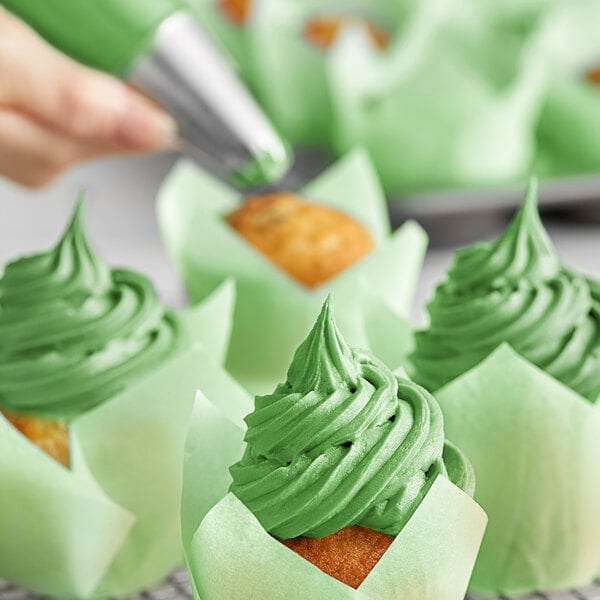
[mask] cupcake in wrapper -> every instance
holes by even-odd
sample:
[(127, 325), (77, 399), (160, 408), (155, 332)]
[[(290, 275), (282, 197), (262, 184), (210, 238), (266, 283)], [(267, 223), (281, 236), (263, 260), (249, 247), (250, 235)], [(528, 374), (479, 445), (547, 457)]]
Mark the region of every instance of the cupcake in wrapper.
[[(476, 482), (470, 464), (459, 450), (445, 442), (442, 415), (432, 395), (404, 377), (395, 375), (369, 352), (350, 348), (337, 328), (327, 299), (311, 332), (295, 353), (285, 383), (278, 385), (273, 393), (255, 398), (254, 411), (246, 417), (247, 433), (241, 419), (242, 401), (233, 414), (228, 398), (239, 397), (239, 391), (222, 389), (213, 400), (199, 393), (187, 440), (182, 511), (182, 529), (186, 558), (197, 598), (332, 598), (462, 600), (485, 526), (486, 516), (470, 497)], [(207, 462), (207, 452), (216, 459)]]
[(538, 217), (536, 183), (532, 182), (522, 208), (501, 238), (457, 251), (445, 280), (437, 288), (428, 308), (430, 321), (426, 329), (416, 332), (412, 374), (416, 381), (434, 391), (444, 414), (448, 438), (462, 448), (473, 464), (479, 480), (475, 497), (488, 514), (489, 524), (470, 587), (479, 593), (512, 594), (574, 587), (590, 583), (600, 573), (600, 514), (596, 508), (600, 493), (600, 412), (595, 404), (600, 394), (600, 308), (597, 285), (563, 266)]
[(553, 66), (553, 78), (548, 90), (537, 127), (537, 133), (539, 150), (544, 159), (537, 171), (549, 175), (560, 175), (596, 172), (600, 164), (599, 121), (600, 90), (597, 67), (600, 63), (600, 41), (597, 24), (600, 19), (600, 6), (597, 2), (585, 0), (573, 3), (558, 3), (544, 18), (541, 52)]
[(537, 48), (536, 35), (518, 36), (511, 30), (501, 28), (481, 3), (464, 0), (451, 4), (432, 0), (421, 3), (406, 26), (404, 34), (386, 55), (371, 51), (363, 40), (346, 36), (340, 41), (332, 55), (329, 72), (335, 119), (334, 147), (340, 152), (359, 144), (369, 151), (387, 192), (472, 185), (487, 185), (519, 179), (527, 173), (535, 154), (534, 128), (547, 83), (547, 66)]
[(588, 81), (568, 81), (554, 84), (549, 91), (538, 127), (538, 134), (542, 151), (546, 162), (542, 165), (543, 172), (549, 174), (594, 173), (600, 164), (600, 87)]
[(523, 180), (535, 165), (535, 171), (551, 176), (588, 171), (597, 158), (593, 120), (588, 131), (584, 125), (595, 116), (592, 95), (582, 91), (585, 72), (594, 72), (600, 51), (597, 27), (599, 6), (596, 0), (500, 2), (470, 0), (407, 2), (395, 0), (303, 0), (191, 0), (191, 7), (234, 55), (240, 71), (282, 133), (294, 144), (324, 147), (339, 154), (360, 144), (369, 151), (388, 194), (461, 186), (486, 186)]
[[(412, 300), (426, 245), (425, 233), (411, 221), (391, 234), (386, 204), (374, 172), (364, 153), (357, 151), (335, 165), (292, 197), (279, 193), (251, 199), (240, 207), (239, 193), (227, 188), (189, 163), (180, 163), (160, 190), (159, 219), (164, 240), (194, 302), (202, 300), (229, 276), (235, 277), (237, 296), (231, 344), (227, 362), (228, 369), (251, 391), (266, 391), (282, 379), (293, 354), (328, 292), (334, 291), (339, 301), (338, 318), (342, 331), (354, 345), (370, 348), (389, 365), (397, 367), (412, 345), (408, 322)], [(341, 267), (342, 271), (333, 278), (326, 280)], [(321, 273), (319, 281), (311, 280), (317, 272)], [(252, 202), (260, 208), (254, 216)]]
[(369, 45), (378, 52), (386, 52), (413, 8), (413, 4), (394, 0), (330, 0), (326, 2), (314, 0), (299, 2), (292, 0), (194, 0), (191, 5), (196, 8), (201, 19), (231, 51), (241, 68), (241, 72), (282, 134), (296, 144), (331, 147), (332, 111), (327, 70), (330, 52), (342, 34), (346, 33), (366, 39)]
[(331, 147), (333, 116), (328, 77), (328, 65), (331, 53), (341, 35), (346, 34), (364, 39), (367, 46), (377, 53), (385, 52), (407, 13), (410, 5), (386, 0), (345, 0), (296, 2), (292, 0), (258, 0), (246, 29), (246, 39), (248, 54), (247, 76), (260, 101), (282, 133), (295, 144)]
[(162, 306), (150, 282), (138, 272), (112, 269), (94, 254), (85, 237), (81, 201), (62, 239), (47, 253), (26, 257), (7, 265), (0, 280), (0, 497), (0, 577), (43, 594), (77, 598), (128, 594), (157, 582), (180, 562), (179, 513), (183, 441), (192, 405), (191, 390), (220, 376), (218, 365), (226, 350), (233, 300), (233, 286), (228, 282), (197, 308), (177, 313)]

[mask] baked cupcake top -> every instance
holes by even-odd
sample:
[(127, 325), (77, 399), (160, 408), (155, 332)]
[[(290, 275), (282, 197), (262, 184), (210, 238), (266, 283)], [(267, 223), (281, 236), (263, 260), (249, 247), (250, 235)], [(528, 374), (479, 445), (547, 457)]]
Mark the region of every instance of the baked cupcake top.
[(231, 467), (233, 482), (231, 490), (254, 514), (266, 530), (282, 540), (297, 537), (323, 537), (352, 525), (360, 525), (395, 536), (410, 518), (438, 475), (445, 475), (467, 492), (473, 493), (474, 479), (470, 465), (458, 450), (445, 444), (442, 416), (438, 405), (429, 393), (409, 380), (398, 378), (377, 359), (365, 351), (350, 348), (336, 328), (328, 299), (311, 332), (298, 349), (289, 369), (286, 383), (280, 384), (271, 395), (256, 397), (254, 412), (247, 416), (246, 450), (242, 460)]
[(434, 391), (478, 364), (500, 345), (507, 342), (521, 355), (590, 400), (596, 400), (600, 392), (600, 304), (593, 299), (589, 284), (584, 277), (564, 269), (541, 222), (537, 206), (537, 187), (534, 181), (530, 186), (525, 200), (515, 218), (502, 236), (496, 241), (477, 244), (457, 251), (446, 278), (438, 287), (428, 307), (430, 322), (428, 329), (416, 333), (416, 345), (412, 359), (415, 381)]
[(227, 216), (227, 221), (244, 239), (297, 281), (312, 289), (328, 281), (368, 255), (374, 248), (374, 242), (371, 235), (364, 225), (341, 211), (308, 201), (294, 193), (276, 192), (258, 196), (247, 197), (243, 205)]
[(142, 275), (126, 270), (113, 270), (92, 252), (84, 231), (81, 202), (79, 202), (67, 230), (56, 246), (48, 252), (19, 259), (7, 265), (0, 281), (0, 407), (19, 413), (68, 419), (90, 409), (115, 395), (133, 379), (153, 369), (177, 348), (181, 337), (178, 317), (162, 306), (151, 283)]

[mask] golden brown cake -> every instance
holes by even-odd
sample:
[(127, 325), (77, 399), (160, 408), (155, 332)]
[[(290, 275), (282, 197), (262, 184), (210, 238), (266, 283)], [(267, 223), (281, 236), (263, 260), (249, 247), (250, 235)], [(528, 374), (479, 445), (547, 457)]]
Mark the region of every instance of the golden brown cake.
[(353, 526), (344, 529), (322, 538), (313, 538), (301, 537), (282, 541), (285, 545), (329, 575), (355, 589), (361, 584), (393, 542), (393, 537), (362, 526)]
[(371, 252), (374, 247), (372, 237), (364, 226), (349, 216), (337, 210), (308, 202), (291, 193), (274, 193), (261, 196), (248, 197), (243, 206), (228, 216), (228, 222), (239, 234), (295, 279), (310, 288), (316, 287), (332, 278)]
[(33, 443), (64, 466), (68, 467), (70, 462), (69, 455), (69, 436), (68, 427), (66, 423), (62, 421), (56, 421), (34, 416), (19, 415), (3, 410), (2, 413), (13, 426)]
[(591, 82), (597, 85), (600, 85), (600, 66), (596, 66), (598, 67), (593, 68), (586, 73), (586, 78)]
[(218, 5), (222, 13), (233, 23), (237, 25), (242, 25), (248, 20), (252, 7), (252, 0), (219, 0)]
[(307, 39), (316, 46), (324, 50), (328, 50), (335, 42), (343, 27), (349, 25), (359, 25), (365, 28), (374, 47), (380, 50), (384, 50), (389, 44), (389, 34), (385, 29), (375, 22), (364, 17), (348, 15), (320, 15), (309, 20), (304, 29), (304, 34)]

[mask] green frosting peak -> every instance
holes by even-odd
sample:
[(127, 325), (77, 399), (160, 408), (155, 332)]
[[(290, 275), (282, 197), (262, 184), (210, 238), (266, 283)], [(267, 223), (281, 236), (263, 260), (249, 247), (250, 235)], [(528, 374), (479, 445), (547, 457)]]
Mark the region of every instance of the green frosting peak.
[(434, 391), (477, 365), (500, 345), (507, 342), (521, 355), (591, 400), (596, 400), (600, 392), (600, 322), (598, 302), (593, 300), (589, 284), (582, 276), (564, 270), (541, 222), (537, 206), (537, 187), (534, 180), (530, 185), (525, 201), (504, 234), (495, 242), (482, 243), (457, 251), (446, 279), (437, 287), (434, 297), (428, 305), (430, 323), (427, 329), (417, 332), (412, 360), (415, 380)]
[(92, 253), (85, 235), (83, 220), (83, 202), (81, 198), (77, 203), (70, 223), (62, 237), (53, 249), (47, 253), (26, 257), (7, 265), (3, 277), (0, 281), (0, 301), (6, 309), (16, 299), (24, 303), (39, 301), (38, 294), (42, 295), (47, 300), (69, 295), (84, 297), (90, 294), (101, 292), (109, 288), (111, 284), (111, 269)]
[(241, 461), (231, 467), (233, 482), (231, 489), (273, 535), (285, 539), (301, 536), (322, 537), (356, 524), (394, 535), (406, 524), (438, 475), (447, 476), (468, 492), (473, 493), (474, 479), (470, 465), (459, 451), (445, 444), (441, 411), (433, 397), (422, 388), (408, 380), (395, 377), (391, 371), (369, 353), (349, 347), (337, 329), (328, 299), (312, 331), (296, 353), (286, 381), (270, 395), (255, 397), (255, 411), (247, 416), (246, 450)]
[(353, 358), (352, 351), (337, 329), (331, 310), (331, 297), (328, 297), (311, 332), (297, 350), (288, 372), (287, 381), (291, 389), (295, 392), (307, 392), (311, 390), (317, 390), (326, 393), (332, 391), (341, 385), (352, 387), (357, 385), (359, 377), (359, 370)]
[(539, 215), (537, 196), (537, 180), (532, 178), (525, 199), (515, 217), (503, 235), (494, 242), (482, 243), (456, 251), (454, 261), (448, 273), (448, 285), (456, 292), (481, 288), (491, 288), (517, 284), (526, 277), (531, 283), (543, 282), (557, 274), (560, 269), (560, 264), (555, 250), (543, 226)]
[(83, 412), (112, 397), (134, 378), (155, 367), (177, 347), (180, 337), (178, 321), (174, 314), (162, 307), (150, 282), (141, 275), (126, 270), (112, 270), (92, 252), (86, 237), (83, 222), (83, 202), (79, 200), (67, 230), (56, 246), (48, 252), (22, 258), (6, 266), (4, 274), (0, 281), (0, 407), (17, 412), (67, 419)]

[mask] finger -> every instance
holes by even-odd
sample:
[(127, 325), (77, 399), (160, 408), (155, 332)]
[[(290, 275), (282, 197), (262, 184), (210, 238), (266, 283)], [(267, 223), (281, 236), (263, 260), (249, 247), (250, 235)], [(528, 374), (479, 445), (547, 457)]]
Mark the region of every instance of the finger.
[(171, 146), (176, 138), (176, 124), (167, 113), (121, 82), (107, 75), (79, 65), (50, 46), (29, 28), (6, 11), (0, 13), (0, 104), (8, 105), (33, 116), (45, 124), (68, 135), (90, 141), (113, 143), (122, 148), (136, 150), (152, 150)]
[(97, 143), (66, 137), (30, 119), (25, 115), (12, 111), (0, 111), (0, 174), (5, 176), (24, 186), (38, 188), (49, 184), (66, 169), (76, 163), (81, 161), (122, 152), (113, 144), (105, 142)]

